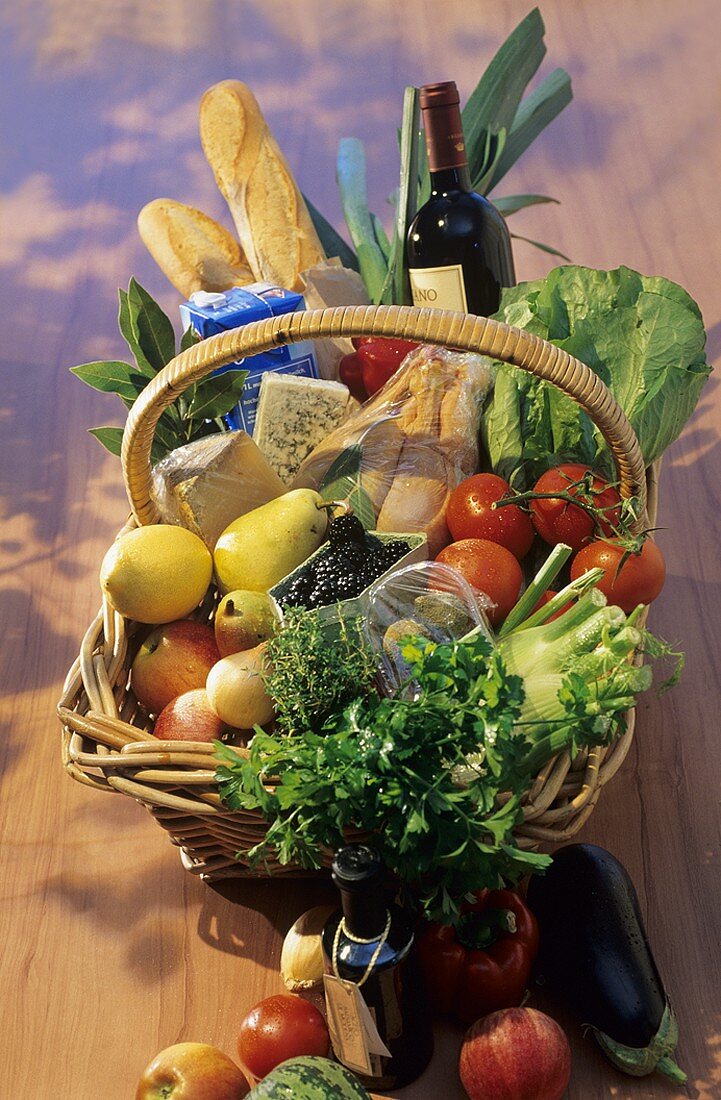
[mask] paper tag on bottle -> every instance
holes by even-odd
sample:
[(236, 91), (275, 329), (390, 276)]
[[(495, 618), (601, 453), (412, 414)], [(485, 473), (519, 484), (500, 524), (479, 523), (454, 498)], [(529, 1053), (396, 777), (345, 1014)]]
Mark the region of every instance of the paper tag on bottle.
[(323, 977), (329, 1030), (334, 1052), (339, 1061), (353, 1071), (372, 1076), (380, 1076), (379, 1056), (391, 1058), (391, 1053), (382, 1040), (371, 1012), (363, 998), (361, 990), (355, 983), (327, 974)]

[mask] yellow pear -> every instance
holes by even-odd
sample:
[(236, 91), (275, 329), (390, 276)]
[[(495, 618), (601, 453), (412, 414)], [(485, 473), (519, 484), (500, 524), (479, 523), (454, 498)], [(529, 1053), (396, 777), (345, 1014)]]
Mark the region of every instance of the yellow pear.
[(272, 599), (267, 593), (245, 590), (233, 590), (221, 600), (216, 612), (214, 624), (215, 641), (221, 657), (255, 647), (272, 636), (279, 624), (278, 614)]
[(266, 642), (254, 648), (226, 656), (214, 665), (207, 677), (206, 690), (212, 708), (222, 721), (237, 729), (249, 729), (270, 722), (274, 715), (274, 703), (266, 691), (264, 679), (264, 654)]
[(214, 550), (215, 571), (219, 586), (224, 593), (237, 589), (265, 592), (307, 559), (323, 543), (327, 528), (327, 513), (320, 495), (312, 489), (303, 488), (292, 490), (238, 518), (230, 524), (220, 536)]

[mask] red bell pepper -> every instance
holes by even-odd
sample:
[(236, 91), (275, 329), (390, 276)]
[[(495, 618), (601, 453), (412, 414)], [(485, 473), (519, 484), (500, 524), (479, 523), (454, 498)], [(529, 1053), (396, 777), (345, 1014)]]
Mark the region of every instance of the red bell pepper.
[(343, 357), (340, 361), (338, 368), (338, 379), (347, 386), (352, 396), (362, 403), (369, 397), (363, 382), (362, 373), (363, 369), (361, 361), (357, 353), (353, 352)]
[(429, 924), (424, 927), (417, 940), (417, 957), (431, 1003), (439, 1013), (453, 1014), (467, 1025), (495, 1010), (520, 1005), (526, 990), (532, 965), (538, 950), (539, 934), (536, 919), (517, 893), (509, 890), (486, 890), (477, 895), (476, 901), (467, 907), (457, 927)]
[(373, 396), (393, 375), (407, 355), (418, 347), (417, 343), (396, 338), (371, 337), (358, 339), (356, 353), (361, 363), (363, 383), (369, 396)]

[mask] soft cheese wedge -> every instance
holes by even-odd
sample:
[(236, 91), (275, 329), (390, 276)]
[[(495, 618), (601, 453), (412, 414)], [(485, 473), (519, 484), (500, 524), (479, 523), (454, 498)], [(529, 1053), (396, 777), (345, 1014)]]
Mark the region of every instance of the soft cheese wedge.
[(192, 531), (212, 550), (219, 536), (233, 520), (282, 495), (285, 491), (285, 486), (248, 434), (241, 430), (204, 437), (174, 451), (158, 464), (153, 473), (153, 495), (165, 521), (175, 523)]

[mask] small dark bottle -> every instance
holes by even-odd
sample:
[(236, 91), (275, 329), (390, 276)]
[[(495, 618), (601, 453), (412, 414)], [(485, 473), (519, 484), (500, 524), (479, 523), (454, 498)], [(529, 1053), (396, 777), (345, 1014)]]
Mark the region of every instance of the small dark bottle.
[[(364, 1086), (373, 1090), (401, 1088), (416, 1079), (428, 1065), (433, 1051), (431, 1020), (412, 954), (414, 923), (412, 916), (388, 900), (383, 887), (384, 866), (375, 850), (363, 845), (350, 845), (337, 852), (332, 865), (333, 879), (340, 891), (342, 908), (329, 918), (321, 936), (327, 973), (360, 986), (360, 992), (390, 1057), (374, 1054), (370, 1055), (371, 1073), (364, 1074), (351, 1064)], [(334, 1047), (338, 1061), (343, 1061), (342, 1052)]]
[(420, 101), (423, 117), (431, 183), (431, 197), (416, 214), (408, 230), (406, 249), (413, 305), (448, 309), (488, 316), (499, 308), (501, 287), (515, 285), (515, 276), (510, 236), (504, 219), (489, 200), (472, 191), (461, 119), (459, 95), (454, 81), (425, 85), (420, 90)]

